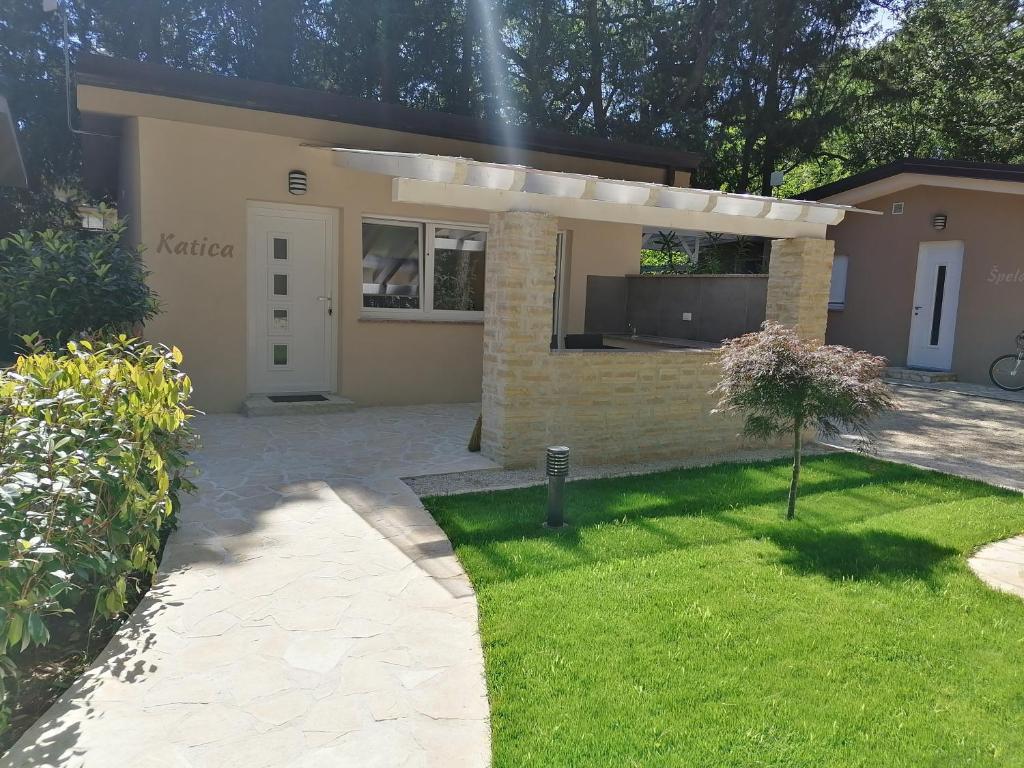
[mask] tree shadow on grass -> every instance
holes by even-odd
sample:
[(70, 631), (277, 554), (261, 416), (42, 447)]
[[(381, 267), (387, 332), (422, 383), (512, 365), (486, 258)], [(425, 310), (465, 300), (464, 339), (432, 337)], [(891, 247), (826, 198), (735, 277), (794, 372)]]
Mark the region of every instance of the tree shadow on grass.
[[(958, 554), (958, 550), (929, 539), (868, 527), (870, 518), (946, 501), (953, 492), (959, 499), (992, 496), (993, 488), (878, 462), (879, 471), (866, 478), (859, 470), (850, 475), (828, 472), (803, 487), (806, 514), (792, 522), (758, 514), (757, 506), (783, 507), (784, 498), (779, 489), (764, 486), (764, 468), (733, 467), (733, 476), (689, 484), (658, 481), (645, 484), (602, 481), (581, 486), (569, 515), (572, 526), (554, 534), (531, 521), (527, 526), (521, 513), (536, 500), (538, 510), (542, 509), (542, 488), (520, 493), (507, 515), (497, 517), (481, 528), (479, 516), (472, 531), (459, 532), (457, 519), (449, 521), (449, 532), (458, 547), (466, 546), (485, 568), (471, 574), (479, 585), (505, 583), (599, 563), (695, 549), (751, 539), (769, 541), (781, 550), (776, 562), (799, 574), (819, 574), (831, 579), (887, 581), (913, 579), (930, 581), (943, 562)], [(831, 512), (806, 503), (814, 496), (829, 493), (856, 503), (857, 510), (846, 510), (835, 523)], [(911, 480), (925, 480), (890, 496), (870, 515), (871, 488)], [(622, 523), (629, 527), (622, 536), (602, 539), (597, 529)], [(751, 489), (743, 490), (746, 471), (760, 471), (760, 477), (747, 477)], [(694, 523), (676, 524), (688, 518)], [(754, 514), (743, 513), (754, 507)]]
[[(674, 470), (647, 476), (593, 480), (570, 484), (566, 491), (568, 521), (578, 530), (627, 518), (631, 521), (669, 517), (703, 517), (714, 519), (739, 507), (784, 505), (790, 470), (786, 460), (749, 466), (724, 464), (698, 470), (699, 474), (691, 476), (692, 470)], [(442, 524), (446, 533), (456, 545), (488, 546), (499, 542), (550, 538), (552, 534), (541, 526), (546, 492), (544, 486), (524, 489), (428, 499), (427, 507)], [(843, 457), (850, 463), (871, 462), (865, 466), (842, 466), (839, 471), (825, 471), (815, 480), (805, 479), (801, 486), (801, 500), (828, 493), (841, 493), (858, 498), (863, 490), (902, 482), (925, 480), (897, 501), (893, 500), (882, 512), (894, 512), (914, 506), (939, 502), (953, 490), (962, 498), (991, 495), (996, 489), (955, 478), (870, 459)], [(504, 506), (508, 511), (481, 522), (480, 508)], [(558, 546), (570, 545), (580, 537), (559, 533)], [(514, 505), (507, 504), (508, 494), (514, 494)], [(805, 468), (822, 462), (808, 459)], [(846, 518), (843, 525), (855, 522)], [(770, 488), (764, 482), (770, 477)]]
[(788, 531), (777, 529), (769, 538), (784, 551), (778, 562), (802, 575), (821, 575), (833, 580), (878, 581), (884, 582), (911, 579), (929, 582), (943, 563), (958, 554), (958, 550), (923, 538), (877, 530), (852, 531), (800, 529), (794, 528)]

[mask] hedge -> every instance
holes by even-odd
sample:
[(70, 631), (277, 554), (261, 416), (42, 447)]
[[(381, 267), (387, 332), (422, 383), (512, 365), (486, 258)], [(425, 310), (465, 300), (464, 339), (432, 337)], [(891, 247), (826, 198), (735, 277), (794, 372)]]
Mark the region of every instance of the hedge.
[(16, 673), (19, 652), (49, 642), (51, 622), (91, 600), (93, 616), (111, 617), (123, 611), (127, 600), (156, 570), (161, 530), (177, 510), (179, 493), (193, 489), (186, 476), (187, 452), (194, 439), (189, 423), (194, 413), (189, 405), (191, 382), (179, 368), (181, 352), (120, 337), (108, 343), (68, 342), (65, 352), (39, 351), (20, 357), (12, 369), (0, 371), (0, 694), (6, 697), (0, 720), (1, 732), (10, 712), (5, 679)]

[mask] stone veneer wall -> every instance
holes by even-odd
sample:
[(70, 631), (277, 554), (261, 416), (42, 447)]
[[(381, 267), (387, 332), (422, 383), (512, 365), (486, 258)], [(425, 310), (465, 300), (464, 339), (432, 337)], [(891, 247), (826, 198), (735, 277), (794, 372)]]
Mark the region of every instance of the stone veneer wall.
[[(573, 462), (590, 464), (670, 458), (722, 453), (751, 445), (740, 436), (741, 421), (735, 415), (711, 413), (717, 399), (709, 393), (718, 380), (717, 351), (671, 350), (646, 352), (583, 350), (550, 350), (556, 229), (556, 219), (542, 213), (510, 212), (490, 217), (485, 295), (482, 453), (505, 467), (540, 465), (546, 445), (566, 444), (573, 450)], [(832, 252), (832, 242), (800, 239), (773, 243), (768, 290), (767, 318), (800, 325), (802, 334), (820, 337), (824, 335)]]
[(832, 266), (835, 242), (828, 240), (792, 239), (773, 241), (769, 265), (769, 279), (766, 304), (766, 319), (794, 327), (806, 338), (825, 340)]

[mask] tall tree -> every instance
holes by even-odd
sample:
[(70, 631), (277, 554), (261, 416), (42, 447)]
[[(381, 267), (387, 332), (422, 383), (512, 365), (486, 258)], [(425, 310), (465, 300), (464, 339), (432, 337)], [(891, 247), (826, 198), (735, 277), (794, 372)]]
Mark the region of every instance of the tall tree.
[(819, 97), (832, 91), (814, 91), (817, 80), (827, 81), (852, 50), (872, 17), (874, 5), (866, 0), (833, 0), (829, 2), (808, 2), (804, 0), (752, 0), (734, 13), (730, 22), (734, 30), (730, 53), (736, 64), (727, 77), (712, 117), (717, 127), (712, 139), (722, 150), (722, 159), (711, 175), (711, 180), (730, 189), (771, 194), (770, 176), (784, 158), (798, 150), (816, 146), (845, 117), (839, 101)]
[[(846, 167), (881, 156), (884, 147), (919, 147), (989, 158), (1015, 157), (1020, 94), (1020, 21), (1010, 0), (979, 0), (960, 10), (955, 0), (378, 0), (140, 0), (127, 12), (123, 0), (63, 0), (70, 21), (72, 56), (91, 50), (173, 66), (305, 86), (442, 111), (706, 152), (709, 162), (697, 182), (733, 190), (767, 191), (771, 170), (829, 157), (833, 167)], [(60, 19), (42, 11), (36, 0), (7, 0), (0, 22), (0, 67), (17, 82), (11, 103), (19, 114), (36, 195), (0, 190), (0, 214), (22, 223), (51, 206), (53, 189), (74, 189), (77, 176), (77, 139), (65, 127)], [(900, 2), (920, 4), (903, 33), (859, 54), (874, 6)], [(911, 83), (901, 87), (899, 61), (905, 55), (920, 58)], [(912, 127), (902, 144), (888, 124)], [(932, 83), (957, 92), (942, 99)], [(943, 51), (943, 57), (926, 58), (928, 49)]]

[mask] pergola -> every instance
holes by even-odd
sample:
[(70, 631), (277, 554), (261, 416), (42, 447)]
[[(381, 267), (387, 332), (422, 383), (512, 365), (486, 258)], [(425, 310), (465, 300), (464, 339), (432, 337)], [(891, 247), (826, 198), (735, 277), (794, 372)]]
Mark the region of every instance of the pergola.
[(481, 162), (457, 157), (338, 148), (333, 148), (334, 163), (339, 166), (393, 177), (393, 200), (397, 202), (436, 205), (491, 212), (526, 211), (567, 218), (776, 238), (825, 238), (826, 228), (840, 223), (849, 211), (863, 212), (848, 206), (669, 186), (660, 184), (610, 179), (587, 175), (540, 170), (518, 165)]
[(765, 318), (792, 326), (804, 337), (824, 337), (833, 252), (826, 230), (857, 209), (846, 206), (643, 183), (442, 156), (336, 148), (330, 148), (337, 166), (392, 177), (393, 201), (489, 212), (484, 312), (482, 406), (482, 452), (504, 466), (538, 465), (548, 444), (567, 444), (583, 462), (637, 461), (728, 452), (747, 445), (735, 417), (714, 412), (715, 398), (710, 392), (719, 378), (717, 350), (689, 349), (638, 352), (551, 349), (552, 300), (559, 218), (772, 238)]

